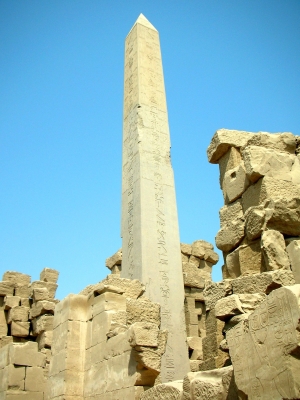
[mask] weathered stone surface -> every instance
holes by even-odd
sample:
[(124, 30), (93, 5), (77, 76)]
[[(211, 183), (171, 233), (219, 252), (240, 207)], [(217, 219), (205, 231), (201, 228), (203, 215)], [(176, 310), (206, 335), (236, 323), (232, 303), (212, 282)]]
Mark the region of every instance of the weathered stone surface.
[(17, 306), (10, 309), (9, 310), (7, 316), (7, 323), (9, 323), (9, 324), (13, 321), (18, 321), (27, 322), (28, 320), (29, 312), (29, 308), (21, 306)]
[(244, 313), (244, 311), (238, 295), (234, 294), (233, 294), (217, 301), (215, 305), (215, 312), (216, 318), (217, 318), (223, 321), (230, 318), (235, 315), (242, 314)]
[(121, 278), (114, 275), (108, 275), (106, 279), (102, 281), (105, 284), (109, 284), (117, 287), (124, 291), (123, 296), (128, 297), (134, 299), (136, 299), (142, 295), (145, 291), (145, 287), (140, 281), (136, 279), (132, 280), (124, 278)]
[(242, 152), (243, 159), (245, 164), (246, 173), (252, 183), (254, 183), (263, 176), (267, 175), (276, 179), (292, 180), (291, 171), (295, 156), (287, 154), (284, 152), (275, 151), (274, 149), (270, 149), (257, 146), (247, 146)]
[(191, 246), (192, 246), (192, 255), (193, 255), (201, 259), (205, 259), (205, 256), (208, 251), (209, 250), (213, 250), (213, 245), (210, 243), (206, 241), (202, 240), (198, 240), (194, 242), (193, 242)]
[(29, 275), (13, 271), (6, 271), (3, 275), (3, 281), (9, 281), (11, 282), (15, 285), (19, 284), (20, 285), (26, 285), (30, 284), (31, 278)]
[(271, 200), (266, 200), (262, 205), (255, 207), (251, 207), (246, 211), (245, 216), (245, 231), (248, 239), (253, 240), (259, 238), (264, 230), (265, 230), (268, 222), (272, 216), (274, 209), (274, 202)]
[(53, 329), (53, 324), (54, 316), (52, 315), (42, 315), (38, 317), (33, 319), (32, 320), (32, 327), (33, 335), (38, 335), (44, 331), (52, 331)]
[(159, 330), (157, 325), (153, 323), (139, 322), (135, 322), (137, 323), (132, 324), (129, 330), (130, 332), (128, 341), (132, 347), (139, 346), (158, 347), (158, 336)]
[(243, 161), (239, 165), (227, 171), (224, 176), (223, 183), (223, 193), (225, 204), (230, 203), (241, 197), (241, 196), (250, 185), (250, 181), (247, 177)]
[(239, 258), (239, 248), (237, 248), (226, 256), (226, 271), (228, 275), (227, 279), (233, 279), (238, 277), (242, 274), (241, 273)]
[(229, 294), (231, 294), (232, 290), (231, 284), (229, 280), (228, 281), (224, 281), (216, 283), (214, 282), (208, 283), (205, 287), (204, 291), (203, 292), (204, 297), (207, 311), (214, 308), (217, 301), (222, 298)]
[(181, 380), (177, 380), (179, 381), (175, 381), (158, 385), (151, 388), (146, 391), (141, 395), (140, 399), (143, 400), (180, 400), (182, 391), (182, 387), (183, 381)]
[(40, 333), (37, 338), (38, 348), (40, 350), (46, 348), (50, 349), (52, 345), (53, 341), (53, 331), (44, 331)]
[(292, 270), (295, 280), (296, 284), (300, 284), (300, 239), (295, 239), (297, 240), (293, 240), (288, 244), (286, 249), (288, 254), (291, 265)]
[(269, 294), (272, 291), (282, 286), (294, 285), (295, 281), (294, 277), (291, 271), (283, 270), (279, 270), (275, 271), (266, 272), (259, 274), (246, 276), (231, 280), (231, 284), (232, 288), (234, 294), (261, 293)]
[(233, 203), (228, 205), (223, 206), (220, 210), (220, 216), (221, 228), (218, 232), (216, 238), (216, 244), (219, 249), (225, 252), (231, 251), (233, 249), (241, 242), (245, 234), (244, 231), (244, 219), (241, 201), (238, 200)]
[(251, 243), (247, 245), (243, 245), (238, 248), (240, 270), (242, 275), (255, 274), (266, 271), (265, 265), (264, 263), (264, 259), (262, 255), (260, 240)]
[(25, 389), (26, 391), (35, 392), (41, 392), (45, 391), (46, 385), (46, 377), (44, 376), (44, 372), (43, 368), (39, 367), (27, 367), (26, 370)]
[(223, 129), (219, 129), (215, 133), (207, 150), (208, 159), (210, 163), (217, 163), (220, 158), (228, 151), (230, 147), (234, 147), (239, 148), (244, 146), (254, 134), (249, 132)]
[(43, 281), (33, 281), (30, 285), (30, 293), (33, 297), (33, 293), (34, 289), (44, 288), (48, 288), (47, 289), (49, 293), (49, 299), (54, 299), (55, 297), (56, 290), (58, 286), (56, 283)]
[(220, 175), (220, 185), (221, 189), (223, 188), (223, 184), (224, 176), (227, 171), (239, 166), (242, 160), (241, 154), (239, 150), (240, 149), (238, 149), (234, 147), (230, 147), (228, 151), (218, 160)]
[(133, 299), (127, 299), (126, 305), (127, 315), (127, 325), (131, 325), (136, 322), (147, 322), (152, 323), (158, 326), (160, 325), (160, 305), (156, 303), (151, 302), (149, 299), (145, 298), (135, 300)]
[(8, 280), (6, 281), (1, 281), (0, 284), (0, 296), (6, 296), (8, 295), (13, 296), (14, 292), (14, 283)]
[(11, 296), (9, 295), (5, 297), (4, 302), (4, 308), (5, 310), (9, 310), (11, 308), (19, 306), (21, 301), (21, 298), (17, 296)]
[(63, 323), (69, 320), (74, 321), (79, 321), (86, 322), (89, 310), (87, 296), (70, 294), (64, 299), (56, 305), (55, 312), (55, 316), (53, 322), (53, 326), (54, 328)]
[[(299, 185), (295, 185), (290, 181), (283, 180), (279, 180), (273, 177), (265, 176), (257, 181), (254, 185), (249, 186), (249, 188), (244, 192), (242, 196), (242, 201), (244, 213), (250, 207), (257, 206), (261, 204), (268, 199), (276, 200), (280, 199), (280, 202), (277, 201), (278, 215), (279, 213), (278, 219), (284, 218), (280, 215), (282, 214), (279, 210), (284, 207), (287, 208), (284, 204), (295, 203), (300, 197), (300, 189)], [(284, 206), (280, 206), (281, 202)], [(295, 208), (295, 205), (292, 207)], [(282, 202), (284, 198), (285, 200)]]
[(29, 318), (32, 319), (37, 317), (43, 314), (54, 314), (54, 310), (56, 305), (54, 302), (48, 301), (40, 301), (33, 303), (29, 313)]
[(300, 296), (300, 285), (295, 285), (274, 290), (259, 307), (250, 315), (248, 320), (239, 324), (227, 332), (227, 339), (234, 370), (236, 383), (239, 390), (251, 400), (259, 398), (264, 399), (295, 399), (300, 397), (299, 376), (300, 372), (299, 353), (300, 355), (299, 336), (297, 329), (300, 316), (299, 302)]
[(267, 228), (277, 230), (286, 235), (295, 236), (300, 236), (300, 194), (295, 194), (297, 186), (300, 188), (300, 185), (294, 185), (290, 188), (291, 190), (291, 196), (287, 193), (282, 197), (278, 199), (274, 199), (272, 206), (272, 212), (271, 216), (268, 220), (267, 224)]
[(228, 320), (226, 322), (224, 326), (224, 332), (226, 332), (231, 329), (238, 324), (243, 321), (244, 321), (248, 320), (250, 313), (243, 313), (245, 314), (236, 315), (231, 318)]
[(266, 294), (260, 293), (254, 293), (252, 294), (238, 294), (239, 299), (241, 303), (243, 309), (245, 313), (248, 313), (254, 311), (266, 298)]
[(271, 271), (274, 270), (283, 269), (290, 270), (290, 262), (287, 254), (285, 249), (286, 249), (285, 243), (283, 235), (279, 232), (275, 230), (268, 230), (263, 233), (261, 239), (261, 244), (263, 252), (266, 268)]
[(29, 285), (25, 284), (27, 285), (16, 284), (15, 289), (15, 293), (14, 291), (15, 296), (18, 296), (22, 298), (28, 298), (30, 295), (30, 290)]
[(296, 138), (293, 134), (289, 132), (275, 133), (262, 132), (258, 132), (250, 137), (247, 143), (247, 146), (259, 146), (272, 149), (274, 150), (283, 151), (291, 154), (295, 154), (296, 144)]
[[(7, 344), (12, 343), (13, 339), (13, 337), (11, 336), (6, 336), (7, 332), (7, 327), (5, 330), (6, 334), (0, 337), (0, 349), (1, 349), (7, 345)], [(0, 369), (1, 367), (1, 351), (0, 353)]]
[(55, 283), (56, 284), (58, 279), (59, 273), (58, 271), (50, 268), (45, 268), (41, 271), (40, 276), (40, 281)]
[(210, 276), (210, 273), (206, 274), (203, 274), (201, 270), (196, 266), (194, 264), (186, 263), (182, 263), (182, 267), (183, 275), (184, 285), (187, 286), (198, 288), (204, 288), (206, 278), (207, 279), (211, 280)]
[(119, 249), (114, 255), (106, 259), (105, 263), (106, 267), (110, 269), (111, 270), (116, 265), (121, 265), (122, 263), (122, 249)]
[(32, 366), (45, 367), (45, 355), (39, 352), (38, 351), (38, 344), (35, 342), (28, 342), (24, 343), (13, 343), (9, 344), (8, 353), (8, 364), (14, 364), (22, 366)]
[(28, 322), (16, 321), (12, 321), (11, 326), (11, 335), (17, 337), (27, 337), (29, 334), (30, 323)]
[(192, 246), (189, 244), (181, 243), (180, 245), (181, 249), (181, 253), (182, 253), (189, 256), (192, 254)]
[(24, 389), (25, 377), (25, 367), (17, 367), (12, 364), (8, 364), (4, 369), (0, 370), (0, 393), (1, 399), (10, 399), (10, 393), (8, 392), (6, 398), (5, 395), (6, 395), (5, 391), (7, 390), (11, 391), (12, 390), (16, 391), (18, 390), (23, 391)]
[(49, 292), (47, 288), (36, 288), (34, 289), (33, 290), (33, 297), (34, 301), (49, 300)]

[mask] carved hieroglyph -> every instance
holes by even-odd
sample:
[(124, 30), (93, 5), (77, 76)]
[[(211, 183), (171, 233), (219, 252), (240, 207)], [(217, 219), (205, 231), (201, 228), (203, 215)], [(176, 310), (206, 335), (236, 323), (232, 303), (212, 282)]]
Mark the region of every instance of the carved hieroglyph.
[(162, 361), (162, 382), (172, 381), (183, 377), (189, 370), (184, 318), (184, 295), (178, 222), (173, 172), (170, 159), (170, 140), (164, 83), (159, 38), (158, 32), (146, 18), (141, 14), (126, 38), (125, 47), (124, 110), (123, 133), (122, 217), (122, 245), (123, 255), (121, 276), (125, 278), (138, 279), (146, 285), (146, 294), (153, 301), (158, 302), (161, 306), (162, 329), (167, 329), (169, 333), (166, 353)]

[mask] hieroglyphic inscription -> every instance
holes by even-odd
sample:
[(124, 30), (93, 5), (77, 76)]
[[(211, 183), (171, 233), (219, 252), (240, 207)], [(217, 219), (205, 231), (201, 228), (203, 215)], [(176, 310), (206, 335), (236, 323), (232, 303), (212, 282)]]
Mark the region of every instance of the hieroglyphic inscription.
[[(289, 365), (288, 361), (290, 356), (294, 352), (299, 352), (297, 333), (297, 327), (300, 314), (297, 297), (288, 288), (281, 288), (272, 292), (267, 298), (249, 317), (249, 321), (239, 324), (227, 333), (227, 339), (234, 368), (235, 374), (235, 379), (239, 389), (243, 390), (249, 396), (249, 400), (254, 399), (263, 399), (270, 398), (275, 399), (290, 398), (294, 398), (297, 391), (294, 384), (295, 378), (295, 369)], [(300, 365), (297, 370), (300, 372)]]

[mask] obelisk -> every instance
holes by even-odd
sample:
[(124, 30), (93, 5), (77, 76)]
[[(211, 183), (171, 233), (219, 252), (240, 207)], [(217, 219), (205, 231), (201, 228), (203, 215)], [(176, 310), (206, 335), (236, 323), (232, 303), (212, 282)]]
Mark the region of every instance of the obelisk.
[(158, 32), (150, 22), (141, 14), (127, 36), (125, 45), (124, 109), (123, 132), (122, 199), (122, 269), (121, 276), (125, 278), (138, 279), (146, 285), (146, 295), (153, 301), (161, 304), (161, 328), (169, 330), (166, 350), (162, 362), (161, 380), (164, 382), (181, 379), (190, 370), (186, 340), (184, 313), (184, 290), (176, 200), (173, 171), (170, 158), (170, 140), (159, 36)]

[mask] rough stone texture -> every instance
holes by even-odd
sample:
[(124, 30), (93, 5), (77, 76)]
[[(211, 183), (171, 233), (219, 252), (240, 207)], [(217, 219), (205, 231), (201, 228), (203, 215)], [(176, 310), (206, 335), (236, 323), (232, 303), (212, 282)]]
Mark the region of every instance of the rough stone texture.
[(239, 255), (239, 259), (240, 271), (242, 275), (251, 274), (255, 274), (266, 271), (265, 265), (264, 264), (264, 260), (262, 256), (260, 240), (251, 243), (247, 245), (243, 245), (238, 248)]
[(119, 249), (114, 255), (109, 258), (106, 259), (105, 263), (106, 267), (110, 269), (112, 271), (113, 269), (116, 265), (121, 266), (122, 262), (122, 249)]
[(226, 271), (228, 275), (228, 279), (231, 278), (231, 279), (238, 278), (241, 274), (240, 264), (239, 259), (239, 248), (237, 248), (226, 256)]
[(220, 299), (224, 297), (232, 292), (231, 282), (229, 281), (225, 281), (221, 282), (217, 282), (219, 283), (212, 282), (206, 285), (204, 292), (203, 291), (206, 306), (206, 310), (214, 309), (216, 302)]
[(293, 240), (288, 244), (286, 249), (288, 254), (291, 265), (292, 270), (295, 280), (296, 284), (300, 284), (300, 239), (295, 239), (297, 240)]
[(225, 204), (230, 203), (234, 201), (240, 197), (250, 185), (250, 181), (247, 177), (243, 161), (239, 165), (227, 171), (224, 176), (223, 183), (223, 193)]
[(275, 150), (282, 151), (292, 154), (295, 154), (296, 146), (296, 138), (293, 134), (289, 132), (275, 133), (262, 132), (258, 132), (250, 137), (247, 143), (247, 146), (257, 146), (264, 147)]
[(49, 282), (54, 283), (56, 284), (58, 279), (59, 273), (57, 270), (52, 269), (48, 268), (44, 268), (41, 272), (40, 276), (40, 280), (45, 282)]
[(246, 276), (231, 280), (232, 290), (234, 294), (244, 294), (263, 293), (268, 294), (272, 291), (282, 286), (295, 285), (295, 280), (292, 271), (282, 270), (277, 270), (254, 275)]
[(291, 197), (286, 198), (283, 194), (283, 197), (279, 199), (274, 199), (272, 206), (272, 213), (267, 223), (267, 228), (277, 230), (286, 235), (295, 236), (300, 236), (300, 226), (299, 222), (300, 218), (300, 195), (295, 194), (297, 187), (300, 187), (300, 185), (293, 185), (291, 188)]
[(283, 269), (290, 270), (290, 262), (288, 256), (286, 252), (286, 248), (284, 239), (283, 235), (279, 232), (274, 230), (268, 230), (263, 233), (261, 239), (261, 246), (262, 246), (265, 263), (267, 270), (271, 271), (274, 270)]
[(248, 208), (245, 214), (245, 231), (248, 239), (253, 240), (259, 238), (264, 230), (266, 230), (267, 224), (271, 218), (273, 214), (274, 210), (274, 202), (271, 200), (266, 200), (261, 206), (253, 207)]
[(246, 314), (247, 313), (254, 311), (260, 304), (260, 303), (266, 299), (266, 295), (262, 293), (257, 293), (251, 294), (247, 293), (249, 294), (238, 294), (238, 297), (241, 303), (242, 308)]
[(298, 326), (300, 315), (299, 303), (300, 295), (300, 285), (281, 288), (272, 292), (262, 304), (249, 316), (248, 321), (242, 322), (227, 332), (227, 340), (234, 369), (236, 383), (239, 390), (247, 396), (249, 400), (260, 398), (265, 399), (296, 399), (300, 397), (299, 375), (300, 371), (299, 355), (300, 351)]
[[(162, 309), (161, 327), (168, 330), (168, 346), (162, 362), (162, 382), (180, 379), (189, 369), (184, 322), (184, 289), (176, 202), (173, 171), (170, 158), (170, 140), (159, 38), (157, 30), (141, 15), (128, 34), (125, 43), (123, 146), (122, 189), (122, 264), (121, 277), (140, 280), (146, 287), (146, 294), (151, 301), (159, 303)], [(174, 368), (166, 367), (172, 358)], [(154, 87), (151, 81), (155, 81)]]
[(230, 147), (228, 151), (218, 160), (220, 175), (220, 184), (221, 190), (223, 187), (223, 182), (225, 174), (227, 171), (239, 166), (242, 161), (241, 155), (239, 149), (238, 149), (234, 147)]
[(217, 318), (224, 321), (229, 318), (235, 315), (244, 313), (241, 302), (238, 295), (234, 294), (227, 297), (221, 299), (216, 302), (215, 307), (215, 312), (216, 318)]
[(249, 132), (223, 129), (219, 129), (215, 133), (207, 150), (208, 159), (210, 163), (217, 163), (220, 158), (228, 151), (230, 147), (234, 147), (239, 148), (244, 146), (254, 134)]
[(180, 400), (182, 392), (183, 381), (181, 380), (177, 380), (179, 381), (175, 381), (168, 383), (158, 385), (148, 390), (143, 393), (142, 394), (140, 398), (142, 400)]

